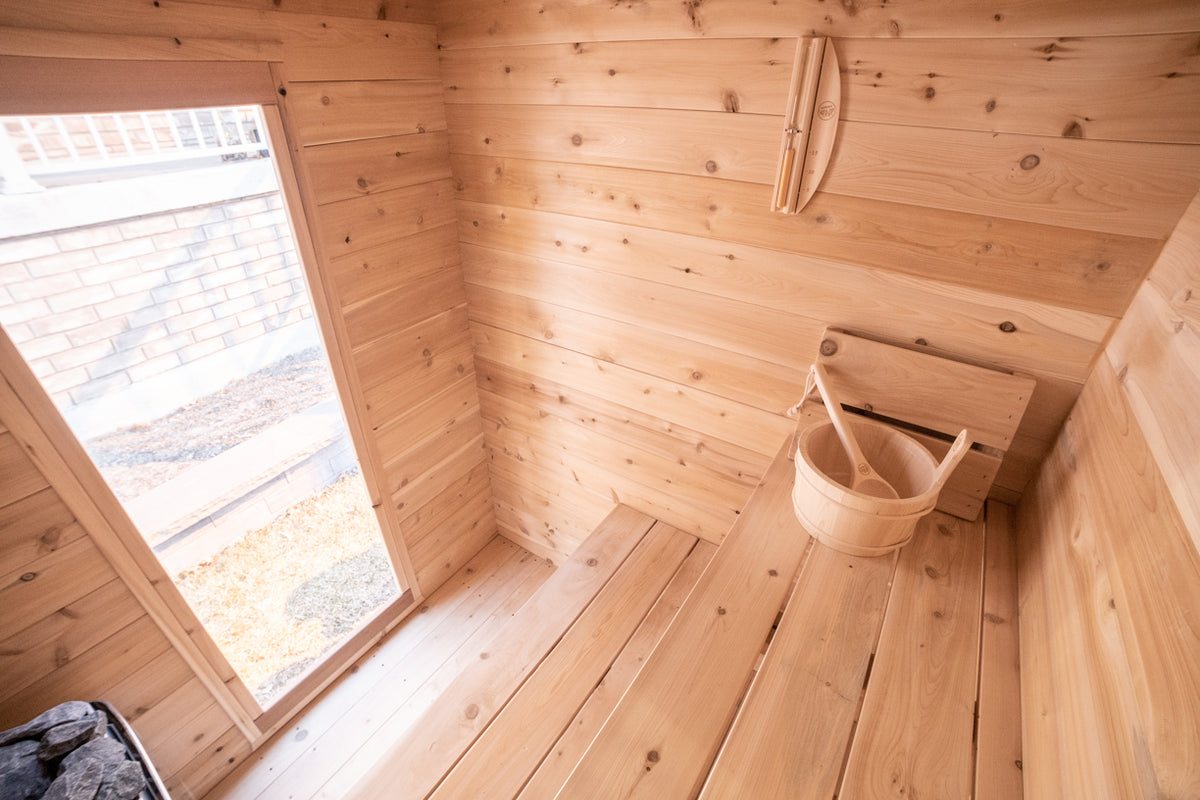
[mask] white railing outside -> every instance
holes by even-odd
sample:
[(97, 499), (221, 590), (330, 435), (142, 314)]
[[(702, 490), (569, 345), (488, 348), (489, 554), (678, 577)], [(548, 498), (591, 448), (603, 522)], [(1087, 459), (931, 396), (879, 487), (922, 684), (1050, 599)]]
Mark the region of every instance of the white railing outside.
[(27, 181), (37, 182), (38, 177), (98, 169), (143, 165), (203, 156), (220, 156), (227, 159), (266, 155), (267, 147), (264, 124), (258, 106), (244, 106), (126, 113), (0, 117), (0, 152), (0, 177), (5, 185), (0, 191), (19, 191), (18, 186), (30, 187)]

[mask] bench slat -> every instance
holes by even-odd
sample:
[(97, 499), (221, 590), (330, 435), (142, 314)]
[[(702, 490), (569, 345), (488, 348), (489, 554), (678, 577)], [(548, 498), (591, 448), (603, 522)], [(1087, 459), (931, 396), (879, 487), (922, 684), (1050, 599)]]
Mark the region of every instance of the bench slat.
[(835, 793), (859, 705), (864, 679), (878, 637), (896, 557), (854, 557), (815, 543), (764, 660), (700, 798), (706, 800), (829, 798)]
[(592, 797), (600, 786), (606, 800), (631, 797), (673, 798), (694, 796), (706, 775), (811, 538), (797, 522), (789, 499), (794, 467), (788, 457), (789, 438), (666, 634), (559, 794), (561, 798)]

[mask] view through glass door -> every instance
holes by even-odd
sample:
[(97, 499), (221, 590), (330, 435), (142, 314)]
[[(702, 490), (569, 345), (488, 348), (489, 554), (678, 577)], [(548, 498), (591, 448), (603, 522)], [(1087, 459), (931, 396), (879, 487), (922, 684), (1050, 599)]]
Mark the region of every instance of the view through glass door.
[(260, 705), (267, 707), (369, 618), (401, 594), (346, 426), (289, 224), (259, 107), (247, 107), (0, 118), (0, 321), (191, 607)]

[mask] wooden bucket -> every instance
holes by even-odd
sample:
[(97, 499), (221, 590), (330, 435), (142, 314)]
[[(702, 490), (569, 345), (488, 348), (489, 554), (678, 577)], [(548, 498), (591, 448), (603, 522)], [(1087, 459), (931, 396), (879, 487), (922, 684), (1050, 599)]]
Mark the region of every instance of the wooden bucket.
[(898, 430), (868, 419), (851, 419), (850, 424), (866, 459), (880, 476), (894, 487), (899, 497), (895, 499), (870, 496), (851, 490), (851, 464), (832, 422), (817, 423), (799, 431), (795, 461), (796, 477), (792, 497), (796, 515), (803, 526), (821, 542), (842, 552), (862, 556), (883, 555), (901, 547), (911, 539), (918, 520), (933, 510), (942, 486), (969, 446), (967, 431), (962, 432), (940, 465), (926, 448)]

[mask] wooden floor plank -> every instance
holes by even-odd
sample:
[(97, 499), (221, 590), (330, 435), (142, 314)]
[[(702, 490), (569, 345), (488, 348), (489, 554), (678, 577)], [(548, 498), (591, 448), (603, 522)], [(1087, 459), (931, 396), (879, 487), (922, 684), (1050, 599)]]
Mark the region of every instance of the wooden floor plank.
[(405, 720), (401, 729), (385, 723), (381, 746), (366, 745), (323, 786), (320, 797), (351, 796), (362, 799), (425, 798), (492, 717), (519, 686), (610, 579), (654, 524), (655, 519), (619, 504), (573, 555), (477, 654), (480, 661), (448, 685), (436, 702), (415, 721)]
[(520, 800), (528, 798), (552, 797), (569, 776), (574, 767), (621, 698), (637, 676), (717, 550), (717, 545), (700, 540), (621, 653), (545, 758), (519, 796)]
[(810, 539), (796, 519), (789, 499), (794, 465), (788, 458), (789, 436), (754, 495), (646, 665), (589, 748), (557, 796), (565, 798), (590, 797), (602, 785), (606, 799), (691, 797), (698, 789), (717, 750)]
[(975, 800), (1023, 800), (1023, 765), (1020, 715), (1012, 712), (1021, 704), (1019, 638), (1017, 608), (1016, 556), (1013, 522), (1013, 508), (990, 500), (986, 508), (986, 547), (978, 706), (978, 729), (976, 747)]
[(701, 796), (702, 800), (829, 798), (835, 794), (858, 709), (864, 680), (878, 637), (896, 558), (848, 556), (816, 542), (811, 551), (772, 642)]
[(913, 541), (901, 551), (891, 597), (839, 796), (843, 800), (884, 797), (969, 797), (972, 789), (972, 737), (976, 691), (984, 542), (983, 522), (970, 523), (935, 512), (919, 521)]
[(413, 697), (437, 670), (452, 662), (453, 654), (481, 630), (501, 619), (505, 620), (551, 572), (540, 560), (497, 537), (400, 627), (357, 664), (350, 675), (331, 687), (298, 719), (206, 796), (206, 800), (238, 800), (261, 797), (308, 797), (357, 749), (358, 743), (369, 737), (390, 713)]
[[(605, 587), (490, 724), (430, 797), (434, 800), (455, 800), (472, 797), (513, 797), (517, 795), (631, 637), (698, 540), (659, 521)], [(460, 677), (475, 689), (488, 683), (484, 676), (465, 673)], [(490, 665), (479, 665), (478, 672), (490, 669)]]

